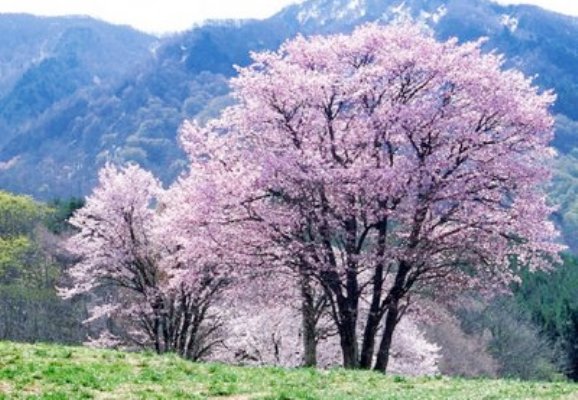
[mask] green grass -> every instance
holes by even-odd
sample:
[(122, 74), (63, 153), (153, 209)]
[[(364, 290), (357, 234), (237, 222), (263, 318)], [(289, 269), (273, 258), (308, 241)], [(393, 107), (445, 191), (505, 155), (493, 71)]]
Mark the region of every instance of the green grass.
[(126, 353), (114, 351), (41, 344), (31, 345), (0, 342), (0, 399), (214, 399), (245, 400), (252, 399), (267, 400), (364, 399), (477, 399), (578, 399), (578, 385), (564, 382), (555, 383), (527, 382), (512, 380), (471, 380), (440, 377), (422, 378), (406, 378), (359, 371), (267, 368), (235, 367), (217, 364), (201, 364), (189, 362), (174, 356), (159, 356), (149, 353)]

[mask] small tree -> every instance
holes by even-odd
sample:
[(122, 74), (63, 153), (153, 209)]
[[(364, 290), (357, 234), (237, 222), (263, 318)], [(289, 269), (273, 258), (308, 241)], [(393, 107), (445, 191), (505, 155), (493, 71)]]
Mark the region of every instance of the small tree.
[[(542, 186), (549, 176), (547, 159), (551, 156), (552, 119), (547, 110), (554, 98), (551, 93), (541, 93), (517, 70), (503, 71), (501, 56), (481, 53), (480, 42), (459, 45), (454, 39), (441, 44), (412, 25), (387, 26), (365, 25), (352, 34), (296, 39), (284, 44), (279, 51), (253, 54), (254, 62), (231, 82), (238, 102), (205, 128), (185, 123), (182, 134), (183, 145), (193, 161), (193, 174), (205, 175), (207, 226), (214, 226), (212, 237), (247, 263), (289, 268), (315, 280), (325, 293), (339, 334), (344, 367), (386, 369), (395, 328), (412, 303), (422, 295), (442, 302), (457, 291), (476, 289), (491, 293), (505, 291), (518, 274), (509, 261), (514, 257), (536, 269), (548, 268), (547, 258), (556, 254), (560, 247), (554, 244), (555, 229), (548, 219), (551, 210), (546, 204)], [(368, 303), (364, 321), (358, 321), (364, 298)]]
[[(215, 271), (214, 265), (197, 260), (182, 263), (171, 236), (175, 234), (163, 228), (164, 213), (169, 213), (170, 205), (161, 202), (164, 193), (158, 181), (149, 173), (135, 166), (118, 169), (108, 165), (100, 171), (98, 188), (87, 199), (84, 207), (76, 211), (70, 222), (78, 231), (69, 241), (68, 248), (80, 259), (69, 273), (75, 286), (60, 291), (63, 296), (68, 297), (100, 290), (97, 305), (92, 308), (90, 321), (107, 316), (111, 332), (106, 331), (100, 338), (103, 345), (128, 344), (152, 347), (158, 352), (175, 352), (186, 358), (197, 359), (204, 356), (216, 342), (215, 334), (220, 325), (219, 319), (211, 313), (211, 307), (228, 282)], [(188, 272), (186, 280), (178, 278), (184, 269)]]

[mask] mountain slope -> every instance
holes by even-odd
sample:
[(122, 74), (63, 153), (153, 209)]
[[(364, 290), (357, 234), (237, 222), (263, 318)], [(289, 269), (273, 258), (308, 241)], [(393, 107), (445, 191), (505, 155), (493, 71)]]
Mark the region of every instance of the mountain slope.
[[(6, 94), (27, 69), (45, 59), (55, 55), (76, 52), (80, 57), (82, 63), (94, 74), (104, 79), (113, 76), (119, 77), (125, 74), (139, 62), (144, 54), (148, 53), (150, 47), (157, 39), (128, 27), (113, 25), (86, 17), (40, 17), (23, 14), (0, 14), (0, 93)], [(121, 58), (124, 62), (118, 63)]]
[(30, 127), (36, 119), (60, 101), (71, 96), (82, 89), (110, 84), (125, 76), (151, 54), (150, 49), (157, 39), (127, 27), (116, 26), (85, 17), (69, 17), (47, 18), (24, 15), (0, 14), (0, 97), (0, 146), (8, 143)]

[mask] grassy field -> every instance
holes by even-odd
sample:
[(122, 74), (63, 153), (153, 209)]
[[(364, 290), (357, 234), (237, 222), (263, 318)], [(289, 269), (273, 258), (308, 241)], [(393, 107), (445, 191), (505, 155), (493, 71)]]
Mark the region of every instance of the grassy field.
[(336, 370), (327, 371), (304, 369), (293, 370), (277, 368), (234, 367), (216, 364), (197, 364), (185, 361), (173, 356), (158, 356), (149, 353), (139, 354), (40, 344), (30, 345), (0, 342), (0, 399), (219, 399), (228, 400), (269, 399), (445, 399), (578, 399), (578, 384), (527, 382), (500, 380), (471, 380), (436, 377), (426, 378), (407, 378), (381, 375), (377, 373)]

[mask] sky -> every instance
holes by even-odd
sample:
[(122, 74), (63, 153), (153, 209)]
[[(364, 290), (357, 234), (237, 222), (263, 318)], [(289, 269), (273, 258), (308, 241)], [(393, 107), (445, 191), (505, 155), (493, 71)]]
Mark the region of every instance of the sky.
[[(288, 4), (298, 2), (298, 0), (151, 0), (144, 1), (129, 0), (0, 0), (0, 13), (9, 12), (21, 12), (52, 16), (76, 14), (77, 15), (87, 15), (113, 23), (130, 25), (143, 31), (159, 34), (185, 30), (207, 19), (238, 18), (265, 18), (272, 15)], [(578, 16), (578, 1), (574, 0), (494, 0), (500, 3), (507, 4), (531, 3), (546, 8), (563, 13)]]

